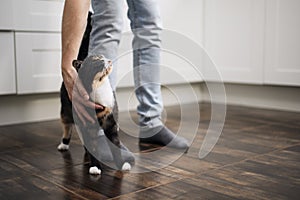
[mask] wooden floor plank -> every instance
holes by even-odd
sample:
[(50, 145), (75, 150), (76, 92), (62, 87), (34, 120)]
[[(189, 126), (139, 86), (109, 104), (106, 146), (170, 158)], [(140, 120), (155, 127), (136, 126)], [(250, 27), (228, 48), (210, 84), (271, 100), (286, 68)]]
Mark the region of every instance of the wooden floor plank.
[[(186, 137), (193, 138), (192, 145), (186, 154), (170, 148), (162, 148), (155, 145), (138, 145), (138, 129), (129, 120), (128, 116), (121, 112), (122, 122), (121, 140), (135, 153), (143, 156), (133, 168), (137, 170), (149, 170), (143, 173), (124, 173), (104, 167), (100, 176), (92, 176), (88, 174), (88, 161), (78, 135), (75, 133), (71, 141), (70, 150), (65, 152), (59, 152), (56, 148), (60, 141), (61, 135), (61, 125), (59, 120), (4, 126), (0, 126), (0, 199), (34, 199), (38, 197), (44, 199), (144, 199), (299, 199), (300, 193), (300, 127), (299, 123), (300, 113), (260, 109), (237, 106), (228, 106), (224, 129), (212, 151), (203, 159), (199, 159), (198, 154), (210, 123), (211, 109), (211, 104), (200, 104), (199, 111), (201, 116), (198, 129), (194, 133), (192, 128), (193, 118), (181, 119), (181, 108), (176, 106), (166, 108), (166, 124), (176, 133), (184, 121)], [(129, 115), (136, 124), (139, 117), (132, 111)], [(191, 112), (196, 108), (192, 105), (185, 105), (184, 109)], [(222, 123), (218, 118), (216, 123)]]

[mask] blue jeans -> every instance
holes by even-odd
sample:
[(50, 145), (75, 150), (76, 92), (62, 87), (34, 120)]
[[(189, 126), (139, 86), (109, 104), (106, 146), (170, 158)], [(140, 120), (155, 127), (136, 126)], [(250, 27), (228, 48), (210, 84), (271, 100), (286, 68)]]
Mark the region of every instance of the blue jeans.
[[(132, 43), (133, 53), (135, 93), (139, 103), (137, 110), (140, 117), (139, 124), (146, 129), (163, 125), (162, 124), (161, 119), (161, 114), (163, 106), (160, 85), (160, 71), (159, 67), (160, 59), (160, 46), (161, 44), (160, 35), (162, 28), (158, 0), (127, 0), (128, 8), (128, 17), (131, 22), (131, 27), (134, 37)], [(92, 17), (92, 28), (89, 52), (90, 55), (102, 54), (106, 57), (112, 60), (116, 59), (118, 55), (118, 46), (121, 38), (123, 26), (123, 1), (117, 0), (92, 0), (92, 6), (95, 14)], [(112, 86), (115, 90), (116, 84), (116, 70), (114, 70), (110, 77)]]

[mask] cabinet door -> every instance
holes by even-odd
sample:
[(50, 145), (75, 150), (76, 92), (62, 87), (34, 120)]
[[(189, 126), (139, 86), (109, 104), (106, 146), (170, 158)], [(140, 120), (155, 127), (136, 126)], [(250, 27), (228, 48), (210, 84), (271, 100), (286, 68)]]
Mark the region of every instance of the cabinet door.
[(14, 19), (14, 29), (18, 31), (61, 31), (61, 26), (62, 16), (64, 1), (62, 0), (13, 0), (14, 12), (13, 11)]
[(0, 94), (11, 94), (16, 93), (16, 88), (15, 71), (14, 50), (14, 36), (12, 32), (0, 32), (0, 67)]
[(60, 33), (16, 33), (16, 44), (17, 86), (17, 94), (35, 93), (50, 92), (55, 92), (59, 91), (60, 85), (62, 80), (61, 75), (60, 64), (61, 54)]
[[(222, 77), (223, 81), (227, 82), (250, 83), (256, 83), (261, 84), (263, 81), (263, 77), (264, 25), (264, 11), (265, 5), (263, 0), (205, 0), (205, 23), (204, 43), (206, 49), (212, 60), (215, 64)], [(210, 62), (205, 62), (205, 72), (204, 72), (206, 80), (215, 81), (219, 81), (214, 69)]]
[(300, 6), (300, 0), (267, 0), (266, 39), (266, 56), (265, 65), (264, 82), (268, 84), (293, 85), (300, 86), (300, 14), (299, 10)]

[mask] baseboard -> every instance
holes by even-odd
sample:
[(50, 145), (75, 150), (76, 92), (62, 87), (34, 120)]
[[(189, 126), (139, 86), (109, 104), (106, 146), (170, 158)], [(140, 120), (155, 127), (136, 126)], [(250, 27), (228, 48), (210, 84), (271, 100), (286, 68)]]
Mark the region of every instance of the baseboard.
[(16, 95), (0, 96), (0, 125), (16, 124), (21, 123), (41, 121), (51, 120), (59, 118), (60, 109), (60, 105), (59, 94), (50, 94), (28, 95)]
[[(226, 100), (227, 104), (244, 106), (262, 108), (280, 110), (291, 111), (296, 112), (300, 112), (300, 87), (288, 87), (278, 86), (256, 85), (232, 84), (224, 84), (226, 92)], [(205, 84), (201, 84), (202, 92), (202, 102), (210, 102), (211, 100), (208, 90)], [(212, 91), (217, 91), (220, 87), (220, 83), (209, 83), (209, 86)], [(214, 98), (213, 102), (218, 103), (218, 99), (222, 99), (221, 95), (220, 98)]]

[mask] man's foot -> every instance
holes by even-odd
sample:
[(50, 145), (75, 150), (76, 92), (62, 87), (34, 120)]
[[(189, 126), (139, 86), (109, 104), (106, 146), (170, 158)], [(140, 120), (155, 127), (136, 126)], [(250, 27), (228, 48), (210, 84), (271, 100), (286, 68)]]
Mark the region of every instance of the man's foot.
[(140, 143), (148, 143), (161, 145), (179, 149), (188, 149), (189, 147), (189, 142), (184, 138), (176, 135), (170, 130), (166, 127), (164, 126), (160, 126), (160, 127), (145, 131), (143, 130), (140, 131), (140, 140), (139, 138)]

